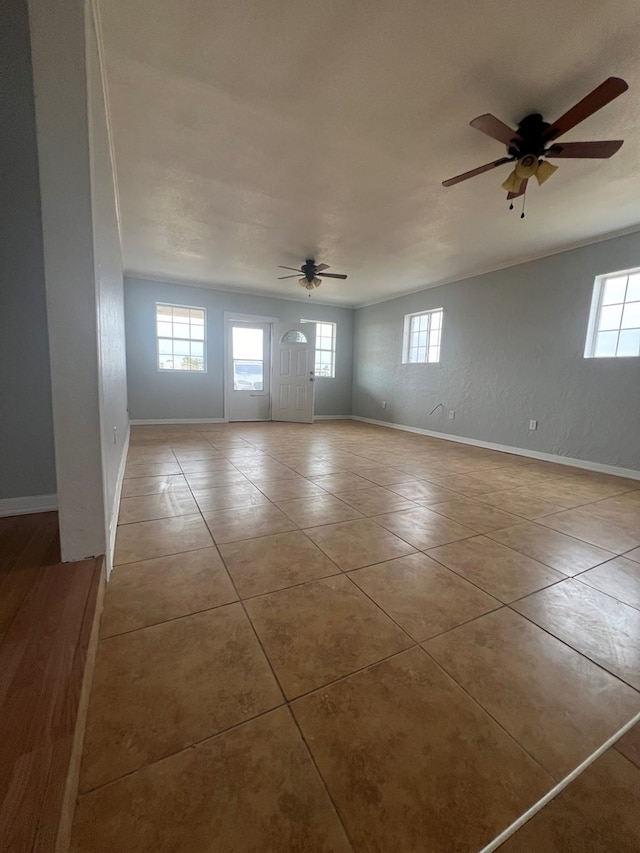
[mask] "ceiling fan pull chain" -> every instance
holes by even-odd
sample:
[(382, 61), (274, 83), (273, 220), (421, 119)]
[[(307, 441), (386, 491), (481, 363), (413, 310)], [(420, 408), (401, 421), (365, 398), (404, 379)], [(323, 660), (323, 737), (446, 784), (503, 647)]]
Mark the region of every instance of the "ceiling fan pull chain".
[(520, 218), (523, 219), (525, 218), (525, 208), (526, 192), (526, 188), (524, 194), (523, 192), (522, 208), (522, 212)]

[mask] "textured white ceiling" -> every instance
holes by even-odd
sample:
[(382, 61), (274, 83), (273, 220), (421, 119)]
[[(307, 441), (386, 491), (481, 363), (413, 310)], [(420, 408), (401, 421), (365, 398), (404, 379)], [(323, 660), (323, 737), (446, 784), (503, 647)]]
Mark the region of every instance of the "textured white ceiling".
[[(347, 282), (324, 282), (311, 298), (338, 304), (360, 304), (549, 253), (614, 232), (640, 227), (640, 18), (638, 0), (541, 0), (508, 4), (500, 0), (102, 0), (100, 5), (126, 269), (130, 274), (275, 295), (307, 298), (294, 279), (278, 283), (278, 264), (297, 267), (309, 256), (349, 275)], [(508, 166), (445, 190), (440, 181), (502, 156), (505, 148), (467, 125), (474, 116), (490, 111), (512, 126), (531, 111), (540, 111), (550, 122), (612, 74), (627, 79), (630, 90), (562, 138), (566, 140), (625, 138), (624, 147), (610, 160), (555, 161), (561, 169), (541, 188), (529, 185), (526, 219), (508, 210), (501, 184), (510, 170)]]

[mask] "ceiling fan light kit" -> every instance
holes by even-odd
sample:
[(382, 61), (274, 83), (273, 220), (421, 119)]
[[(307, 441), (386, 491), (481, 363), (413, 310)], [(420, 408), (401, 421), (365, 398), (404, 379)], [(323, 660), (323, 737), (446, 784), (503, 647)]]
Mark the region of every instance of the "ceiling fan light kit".
[(322, 282), (320, 278), (315, 277), (310, 281), (305, 277), (299, 279), (299, 284), (304, 288), (310, 291), (319, 286)]
[(541, 114), (535, 113), (527, 116), (518, 123), (517, 130), (513, 130), (490, 113), (471, 120), (470, 125), (507, 146), (507, 156), (464, 173), (443, 182), (443, 186), (448, 187), (510, 162), (515, 162), (515, 168), (501, 186), (507, 191), (507, 200), (523, 196), (523, 211), (520, 218), (524, 218), (524, 198), (529, 180), (534, 176), (540, 186), (554, 174), (558, 167), (542, 158), (578, 158), (585, 159), (608, 158), (614, 155), (623, 144), (622, 140), (556, 143), (556, 139), (596, 112), (628, 89), (627, 83), (620, 78), (610, 77), (552, 124), (545, 122)]

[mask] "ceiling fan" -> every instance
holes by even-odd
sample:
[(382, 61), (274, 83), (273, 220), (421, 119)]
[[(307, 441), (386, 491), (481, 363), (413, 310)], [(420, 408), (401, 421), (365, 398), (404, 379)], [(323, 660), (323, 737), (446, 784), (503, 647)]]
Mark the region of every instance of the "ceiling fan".
[(278, 277), (278, 280), (282, 280), (297, 277), (302, 273), (303, 277), (299, 278), (299, 284), (304, 288), (310, 291), (319, 286), (322, 282), (323, 277), (346, 280), (348, 275), (344, 274), (327, 273), (323, 271), (331, 268), (326, 264), (316, 264), (313, 259), (307, 259), (303, 265), (298, 269), (293, 268), (286, 266), (279, 266), (280, 269), (294, 270), (296, 274)]
[(515, 168), (501, 186), (508, 192), (507, 199), (524, 196), (529, 178), (535, 177), (538, 184), (542, 184), (559, 168), (541, 158), (609, 158), (618, 151), (623, 144), (622, 140), (556, 143), (556, 139), (596, 112), (628, 89), (628, 84), (620, 78), (610, 77), (550, 125), (544, 121), (542, 115), (536, 113), (528, 115), (518, 123), (517, 130), (513, 130), (491, 114), (484, 114), (472, 120), (470, 125), (507, 146), (507, 156), (464, 173), (443, 182), (443, 186), (448, 187), (510, 162), (516, 162)]

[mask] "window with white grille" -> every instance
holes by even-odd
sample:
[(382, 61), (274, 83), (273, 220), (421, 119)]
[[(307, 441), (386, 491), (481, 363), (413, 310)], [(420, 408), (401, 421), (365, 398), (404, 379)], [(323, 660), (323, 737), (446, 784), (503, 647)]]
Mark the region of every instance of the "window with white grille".
[(443, 319), (443, 308), (405, 315), (404, 324), (403, 352), (402, 363), (437, 363), (440, 359), (441, 340)]
[(204, 372), (206, 368), (205, 350), (206, 330), (206, 309), (156, 303), (157, 361), (158, 369), (162, 371), (193, 371)]
[(597, 277), (595, 281), (586, 345), (584, 354), (586, 358), (640, 357), (640, 268), (623, 272), (613, 273)]
[(336, 329), (336, 323), (328, 321), (321, 321), (301, 320), (301, 323), (314, 323), (316, 327), (315, 372), (316, 377), (324, 377), (335, 378)]

